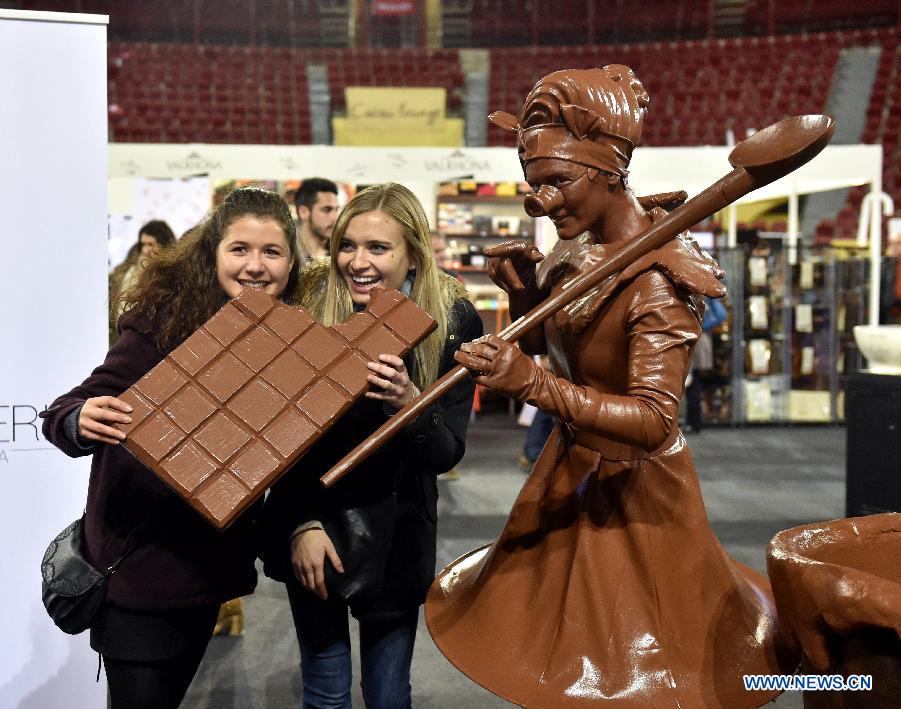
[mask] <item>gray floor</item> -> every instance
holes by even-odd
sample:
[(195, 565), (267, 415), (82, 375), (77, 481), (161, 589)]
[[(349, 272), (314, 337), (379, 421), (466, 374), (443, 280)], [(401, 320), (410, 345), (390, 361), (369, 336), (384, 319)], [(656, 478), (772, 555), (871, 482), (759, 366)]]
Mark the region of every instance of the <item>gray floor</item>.
[[(711, 523), (727, 550), (735, 558), (765, 573), (765, 546), (777, 531), (804, 523), (844, 516), (845, 429), (833, 427), (767, 428), (709, 429), (688, 438), (696, 462)], [(262, 708), (300, 707), (298, 652), (284, 587), (262, 578), (256, 593), (246, 600), (246, 629), (243, 637), (215, 637), (183, 705), (191, 709)], [(526, 476), (516, 466), (525, 431), (501, 413), (479, 417), (471, 427), (466, 457), (459, 467), (461, 479), (439, 482), (441, 492), (438, 561), (440, 567), (465, 552), (492, 540), (501, 528), (512, 503)], [(513, 706), (475, 685), (451, 666), (437, 650), (421, 622), (413, 664), (414, 707), (424, 709)], [(801, 694), (784, 694), (770, 705), (779, 709), (801, 709)], [(362, 696), (355, 686), (354, 707), (363, 707)]]

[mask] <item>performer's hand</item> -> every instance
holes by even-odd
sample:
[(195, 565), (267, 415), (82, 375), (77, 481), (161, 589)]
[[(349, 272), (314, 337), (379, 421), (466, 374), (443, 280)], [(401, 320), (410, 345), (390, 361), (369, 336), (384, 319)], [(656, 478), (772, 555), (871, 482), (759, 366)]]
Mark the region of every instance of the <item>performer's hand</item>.
[(535, 374), (541, 371), (534, 361), (513, 344), (505, 341), (494, 335), (488, 335), (463, 345), (455, 354), (455, 360), (471, 371), (476, 382), (493, 390), (516, 399), (521, 399), (530, 388)]
[(390, 407), (399, 410), (412, 400), (419, 392), (411, 381), (402, 359), (393, 355), (383, 354), (379, 356), (379, 362), (369, 362), (368, 366), (370, 373), (366, 376), (369, 383), (378, 388), (378, 391), (367, 391), (365, 397), (381, 400)]
[(519, 240), (505, 241), (498, 245), (483, 249), (483, 254), (489, 258), (488, 269), (489, 276), (499, 287), (509, 294), (514, 295), (524, 293), (533, 289), (535, 284), (535, 266), (544, 259), (543, 254), (532, 244)]
[(102, 396), (87, 399), (81, 409), (78, 419), (78, 435), (83, 439), (116, 445), (126, 438), (126, 434), (111, 425), (115, 423), (129, 424), (133, 421), (127, 414), (131, 413), (133, 409), (129, 404), (113, 396)]
[(293, 537), (291, 541), (291, 560), (295, 576), (303, 587), (326, 601), (328, 595), (325, 584), (324, 565), (327, 556), (334, 569), (340, 573), (344, 573), (343, 565), (330, 538), (323, 529), (313, 528), (301, 532)]

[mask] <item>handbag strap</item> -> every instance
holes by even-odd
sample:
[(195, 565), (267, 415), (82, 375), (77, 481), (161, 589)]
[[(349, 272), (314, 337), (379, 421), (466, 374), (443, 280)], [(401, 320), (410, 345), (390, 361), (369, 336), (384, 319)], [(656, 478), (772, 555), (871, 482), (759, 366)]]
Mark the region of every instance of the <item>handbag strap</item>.
[[(123, 552), (113, 564), (107, 567), (104, 572), (104, 576), (108, 576), (114, 573), (120, 564), (130, 552), (135, 548), (136, 540), (132, 538), (129, 544), (128, 544)], [(134, 537), (133, 533), (130, 537)]]
[(140, 535), (138, 534), (151, 518), (155, 517), (162, 504), (158, 503), (146, 511), (138, 525), (136, 525), (128, 536), (125, 548), (119, 557), (103, 571), (105, 577), (115, 573), (121, 563), (135, 548), (138, 542)]

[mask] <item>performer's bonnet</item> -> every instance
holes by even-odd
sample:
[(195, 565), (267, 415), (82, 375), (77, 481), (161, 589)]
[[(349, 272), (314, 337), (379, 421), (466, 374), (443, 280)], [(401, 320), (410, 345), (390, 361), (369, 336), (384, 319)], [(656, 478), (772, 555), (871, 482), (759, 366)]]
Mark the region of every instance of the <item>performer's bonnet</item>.
[[(639, 142), (644, 118), (650, 99), (642, 84), (628, 66), (614, 64), (598, 69), (564, 70), (551, 73), (537, 82), (525, 100), (519, 119), (506, 112), (493, 112), (488, 119), (503, 129), (517, 133), (519, 158), (524, 170), (529, 161), (539, 158), (554, 158), (574, 162), (625, 178), (633, 151)], [(563, 203), (563, 196), (554, 187), (544, 186), (537, 194), (526, 195), (526, 211), (532, 216), (544, 216)]]

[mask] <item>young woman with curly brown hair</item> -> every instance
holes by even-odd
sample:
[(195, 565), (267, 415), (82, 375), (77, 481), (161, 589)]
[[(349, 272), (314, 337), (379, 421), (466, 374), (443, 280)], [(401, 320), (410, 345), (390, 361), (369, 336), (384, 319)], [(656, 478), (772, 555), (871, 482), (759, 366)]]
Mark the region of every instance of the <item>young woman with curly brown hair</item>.
[(103, 362), (84, 382), (57, 399), (45, 413), (44, 435), (70, 457), (93, 455), (85, 519), (86, 556), (97, 568), (106, 568), (126, 553), (116, 572), (109, 577), (106, 605), (90, 630), (91, 646), (104, 657), (112, 708), (177, 708), (205, 652), (221, 602), (252, 592), (256, 584), (254, 531), (257, 509), (249, 510), (224, 532), (217, 531), (118, 443), (125, 437), (113, 424), (130, 422), (130, 407), (118, 397), (244, 288), (254, 288), (284, 299), (292, 297), (298, 282), (295, 229), (288, 207), (276, 193), (245, 187), (230, 194), (210, 215), (179, 242), (159, 251), (124, 297), (126, 309), (118, 322), (119, 338)]

